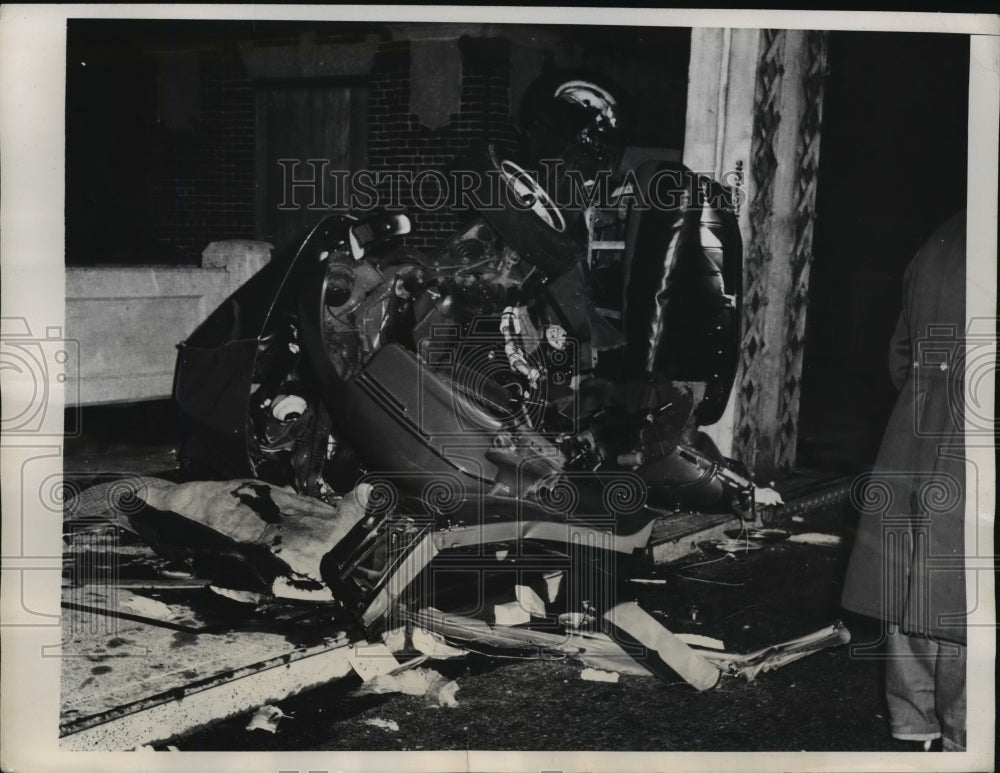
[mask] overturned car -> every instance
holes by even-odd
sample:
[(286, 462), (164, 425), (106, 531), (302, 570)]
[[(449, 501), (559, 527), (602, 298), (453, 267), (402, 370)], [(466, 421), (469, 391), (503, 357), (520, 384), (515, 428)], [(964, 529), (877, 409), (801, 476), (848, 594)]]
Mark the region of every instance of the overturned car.
[[(678, 197), (677, 209), (629, 212), (618, 307), (597, 309), (593, 296), (608, 297), (584, 258), (586, 244), (573, 238), (565, 215), (530, 174), (488, 148), (486, 170), (496, 169), (503, 184), (501, 206), (482, 209), (440, 249), (425, 256), (399, 244), (410, 222), (401, 214), (329, 215), (291, 253), (275, 259), (213, 313), (179, 348), (174, 395), (185, 416), (185, 461), (222, 478), (253, 478), (331, 503), (363, 481), (375, 486), (375, 503), (324, 561), (322, 582), (370, 624), (391, 605), (402, 566), (411, 580), (420, 567), (404, 560), (415, 529), (432, 533), (435, 550), (499, 545), (515, 539), (562, 550), (573, 540), (595, 539), (625, 557), (644, 548), (653, 520), (665, 510), (732, 509), (752, 518), (755, 487), (734, 462), (721, 458), (697, 427), (720, 417), (733, 382), (738, 346), (742, 252), (737, 224), (723, 194)], [(686, 193), (721, 186), (673, 165), (671, 179)]]
[[(545, 183), (490, 144), (473, 157), (481, 185), (473, 212), (443, 245), (425, 254), (404, 245), (412, 223), (403, 213), (382, 211), (330, 213), (228, 298), (178, 348), (173, 394), (183, 416), (182, 467), (187, 483), (147, 487), (119, 524), (232, 600), (256, 604), (269, 597), (323, 603), (337, 620), (360, 625), (369, 638), (416, 619), (449, 629), (435, 604), (506, 627), (548, 618), (560, 630), (598, 626), (655, 653), (695, 686), (708, 687), (734, 662), (695, 661), (664, 627), (621, 594), (621, 580), (648, 570), (650, 537), (657, 519), (722, 512), (749, 522), (782, 500), (774, 491), (757, 487), (738, 461), (724, 458), (700, 428), (721, 418), (733, 386), (740, 340), (742, 249), (732, 189), (669, 161), (646, 163), (617, 181), (616, 206), (562, 206), (558, 200), (572, 174)], [(499, 566), (515, 570), (517, 601), (483, 612), (489, 577)], [(837, 626), (765, 657), (788, 658), (845, 639)], [(585, 132), (576, 138), (577, 169), (601, 170), (603, 147)]]
[[(723, 457), (700, 428), (721, 418), (734, 382), (740, 337), (742, 250), (732, 190), (673, 162), (649, 162), (615, 180), (615, 205), (562, 203), (568, 182), (608, 183), (608, 138), (615, 125), (611, 95), (586, 82), (570, 81), (555, 91), (563, 106), (585, 118), (559, 151), (571, 164), (561, 177), (544, 181), (491, 144), (474, 152), (471, 167), (480, 183), (470, 214), (447, 242), (425, 254), (404, 245), (412, 224), (404, 213), (381, 211), (331, 213), (234, 293), (179, 346), (173, 393), (183, 417), (182, 467), (190, 483), (146, 490), (126, 526), (168, 559), (181, 561), (225, 596), (250, 603), (269, 596), (320, 602), (373, 637), (448, 597), (453, 608), (481, 618), (489, 575), (499, 567), (515, 570), (517, 603), (493, 607), (485, 617), (507, 626), (549, 616), (561, 626), (602, 625), (663, 655), (664, 629), (620, 594), (620, 580), (648, 569), (650, 536), (658, 518), (722, 512), (749, 522), (782, 498), (755, 485), (739, 463)], [(708, 687), (718, 672), (713, 667), (692, 681)]]

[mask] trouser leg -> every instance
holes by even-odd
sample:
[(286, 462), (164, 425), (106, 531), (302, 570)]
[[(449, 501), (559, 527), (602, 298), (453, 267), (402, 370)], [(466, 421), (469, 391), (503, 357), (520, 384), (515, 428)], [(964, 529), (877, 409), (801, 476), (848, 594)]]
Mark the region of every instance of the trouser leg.
[(938, 648), (935, 678), (935, 688), (936, 710), (941, 729), (943, 747), (945, 751), (964, 751), (966, 747), (966, 678), (967, 647), (956, 643), (940, 642)]
[(937, 655), (937, 645), (928, 638), (909, 636), (891, 627), (886, 640), (886, 692), (892, 735), (897, 739), (917, 741), (931, 740), (941, 736), (941, 728), (938, 721), (935, 700), (935, 670)]

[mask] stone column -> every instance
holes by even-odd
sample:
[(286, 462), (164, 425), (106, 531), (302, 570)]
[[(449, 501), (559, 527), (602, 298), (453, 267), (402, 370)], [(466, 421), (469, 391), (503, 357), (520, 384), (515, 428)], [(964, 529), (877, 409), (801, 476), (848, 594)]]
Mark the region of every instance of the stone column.
[(696, 29), (692, 34), (684, 163), (697, 171), (710, 172), (725, 182), (741, 181), (743, 193), (739, 219), (744, 242), (743, 332), (739, 372), (726, 414), (708, 431), (724, 451), (744, 461), (758, 477), (794, 466), (798, 428), (798, 410), (818, 169), (823, 89), (826, 67), (827, 33), (815, 31)]

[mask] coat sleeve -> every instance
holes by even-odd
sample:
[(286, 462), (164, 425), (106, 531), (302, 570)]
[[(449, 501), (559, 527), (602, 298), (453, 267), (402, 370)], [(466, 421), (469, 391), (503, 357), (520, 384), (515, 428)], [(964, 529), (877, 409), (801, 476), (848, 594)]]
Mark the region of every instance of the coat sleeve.
[(889, 353), (889, 369), (890, 377), (895, 388), (899, 390), (910, 374), (912, 354), (912, 347), (909, 320), (913, 268), (911, 264), (904, 273), (904, 288), (903, 307), (890, 342)]

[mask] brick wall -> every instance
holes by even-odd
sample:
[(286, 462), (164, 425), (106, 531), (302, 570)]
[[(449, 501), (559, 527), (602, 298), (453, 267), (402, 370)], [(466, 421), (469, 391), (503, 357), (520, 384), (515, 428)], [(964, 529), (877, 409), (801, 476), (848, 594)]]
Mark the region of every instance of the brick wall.
[[(566, 61), (572, 37), (552, 33), (546, 42), (515, 43), (497, 38), (462, 37), (447, 52), (448, 79), (429, 62), (438, 83), (411, 83), (411, 42), (391, 38), (416, 36), (416, 72), (427, 72), (427, 43), (448, 46), (443, 39), (431, 39), (419, 25), (391, 30), (381, 27), (318, 30), (311, 25), (288, 27), (202, 27), (122, 22), (107, 28), (101, 25), (71, 25), (67, 74), (67, 263), (79, 265), (118, 264), (197, 264), (206, 243), (226, 238), (253, 238), (262, 225), (256, 222), (256, 186), (267, 181), (257, 166), (255, 84), (249, 77), (239, 44), (274, 50), (285, 69), (252, 76), (310, 80), (319, 76), (307, 54), (316, 46), (380, 41), (369, 79), (370, 103), (365, 144), (370, 170), (378, 172), (435, 170), (444, 173), (473, 145), (493, 140), (506, 155), (517, 147), (517, 135), (512, 124), (512, 64), (515, 100), (545, 56), (562, 53)], [(457, 227), (459, 216), (449, 210), (427, 211), (406, 194), (399, 201), (411, 214), (415, 228), (407, 241), (418, 249), (433, 249)], [(631, 73), (639, 71), (622, 54), (625, 42), (600, 55)], [(646, 65), (659, 60), (659, 38), (647, 42)], [(420, 88), (414, 107), (433, 128), (411, 112), (412, 90)], [(172, 98), (178, 99), (184, 115), (172, 113)], [(608, 45), (604, 32), (594, 31), (593, 39)], [(448, 86), (447, 99), (436, 99), (442, 84)], [(388, 183), (378, 193), (388, 196)]]
[[(410, 41), (385, 41), (380, 44), (370, 81), (368, 150), (368, 165), (374, 173), (404, 172), (414, 175), (422, 170), (435, 169), (446, 175), (455, 162), (475, 144), (490, 140), (509, 152), (516, 146), (516, 133), (510, 119), (510, 43), (502, 40), (462, 38), (458, 43), (462, 60), (460, 108), (441, 129), (428, 129), (410, 111), (410, 89), (420, 87), (411, 83)], [(457, 227), (460, 216), (446, 208), (434, 211), (418, 206), (409, 188), (404, 185), (395, 195), (388, 182), (376, 187), (381, 203), (402, 204), (412, 220), (413, 230), (406, 240), (407, 246), (423, 250), (433, 249), (450, 236)], [(439, 190), (429, 181), (425, 191), (427, 200), (434, 201)]]
[[(255, 237), (255, 90), (235, 42), (198, 52), (197, 111), (191, 126), (187, 130), (168, 129), (161, 124), (153, 132), (146, 164), (149, 196), (147, 262), (198, 264), (203, 247), (215, 240)], [(511, 122), (510, 87), (511, 44), (504, 40), (464, 38), (458, 41), (462, 64), (459, 109), (440, 129), (429, 129), (410, 111), (411, 88), (421, 88), (411, 82), (410, 42), (386, 39), (380, 43), (370, 80), (367, 150), (369, 167), (374, 173), (402, 171), (414, 175), (428, 168), (446, 173), (473, 144), (492, 141), (508, 152), (515, 148), (517, 135)], [(378, 186), (380, 203), (399, 203), (413, 220), (414, 230), (406, 239), (408, 246), (424, 250), (435, 248), (456, 229), (460, 216), (446, 207), (433, 211), (417, 205), (408, 184), (390, 198), (390, 182)], [(434, 200), (438, 189), (429, 187), (424, 190)]]
[(198, 264), (203, 249), (209, 242), (224, 239), (254, 238), (255, 173), (255, 115), (254, 92), (236, 46), (228, 46), (223, 49), (199, 52), (198, 115), (190, 132), (162, 132), (154, 148), (150, 176), (152, 235), (155, 241), (175, 250), (177, 263)]
[[(207, 243), (223, 239), (254, 237), (255, 195), (255, 118), (254, 91), (237, 48), (199, 52), (199, 113), (192, 132), (163, 132), (154, 147), (150, 177), (152, 237), (176, 256), (173, 262), (196, 264)], [(409, 112), (411, 83), (410, 41), (381, 41), (370, 79), (367, 150), (369, 167), (374, 173), (403, 172), (413, 175), (432, 168), (445, 174), (474, 143), (496, 142), (502, 150), (513, 151), (518, 139), (510, 118), (510, 43), (504, 40), (463, 38), (458, 42), (462, 61), (460, 106), (444, 127), (434, 130), (420, 124), (418, 117)], [(388, 181), (377, 187), (380, 204), (400, 204), (411, 217), (414, 231), (406, 238), (407, 245), (422, 250), (433, 249), (454, 232), (461, 216), (445, 207), (434, 211), (418, 206), (408, 184), (393, 192)], [(434, 187), (426, 187), (427, 198), (433, 200), (439, 191)]]

